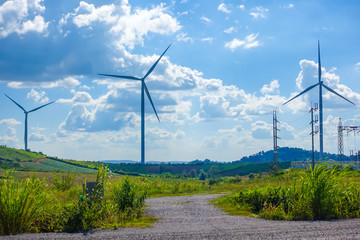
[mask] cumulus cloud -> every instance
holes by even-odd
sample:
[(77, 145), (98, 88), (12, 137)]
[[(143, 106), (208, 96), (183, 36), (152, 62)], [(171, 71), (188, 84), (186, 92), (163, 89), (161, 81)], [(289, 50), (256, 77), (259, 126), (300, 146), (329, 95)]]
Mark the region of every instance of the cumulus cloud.
[(49, 141), (49, 140), (45, 135), (40, 133), (41, 132), (36, 131), (38, 132), (31, 133), (29, 137), (30, 142), (31, 141), (44, 142)]
[(16, 130), (15, 126), (22, 124), (18, 121), (12, 118), (8, 119), (1, 119), (0, 122), (0, 126), (6, 127), (5, 128), (6, 133), (1, 135), (0, 138), (0, 144), (5, 144), (3, 145), (10, 144), (15, 144), (18, 140), (16, 136)]
[(256, 139), (267, 139), (271, 138), (272, 134), (272, 128), (273, 130), (272, 124), (267, 123), (263, 121), (257, 121), (252, 123), (251, 124), (251, 128), (252, 136)]
[(51, 82), (9, 82), (7, 85), (8, 87), (13, 88), (19, 89), (22, 88), (53, 88), (57, 87), (68, 88), (74, 88), (79, 85), (80, 85), (80, 81), (78, 80), (74, 77), (66, 77), (66, 78), (59, 80)]
[(262, 6), (258, 6), (254, 8), (253, 8), (251, 12), (250, 13), (251, 16), (255, 19), (262, 18), (266, 18), (266, 14), (268, 13), (269, 9), (263, 8)]
[(40, 15), (45, 11), (45, 7), (42, 4), (43, 0), (8, 0), (3, 3), (0, 7), (0, 38), (5, 38), (12, 33), (16, 33), (19, 35), (27, 34), (25, 33), (30, 32), (46, 33), (49, 23), (50, 22), (45, 22), (44, 18)]
[(110, 29), (110, 33), (117, 39), (116, 44), (119, 48), (126, 47), (133, 49), (136, 44), (143, 44), (144, 36), (150, 33), (156, 33), (166, 35), (174, 33), (181, 29), (181, 25), (175, 18), (170, 15), (167, 7), (163, 4), (155, 6), (150, 9), (144, 9), (136, 8), (133, 12), (127, 0), (119, 1), (119, 4), (103, 5), (99, 7), (95, 7), (94, 4), (89, 4), (82, 1), (73, 13), (66, 14), (59, 22), (59, 28), (62, 33), (64, 28), (70, 21), (79, 28), (83, 27), (92, 28), (96, 23), (101, 22), (107, 25)]
[(218, 6), (218, 10), (220, 11), (228, 14), (231, 13), (231, 10), (228, 9), (228, 5), (224, 4), (226, 3), (222, 3)]
[(247, 49), (254, 48), (260, 46), (260, 44), (258, 40), (255, 39), (258, 37), (258, 34), (248, 34), (244, 39), (240, 39), (234, 38), (232, 41), (228, 42), (225, 43), (225, 47), (230, 49), (233, 51), (238, 48), (241, 47)]
[(278, 88), (279, 90), (280, 84), (279, 85), (278, 80), (274, 80), (269, 84), (267, 84), (263, 85), (263, 86), (260, 90), (261, 93), (264, 94), (268, 94), (279, 93)]
[[(296, 85), (299, 91), (292, 93), (290, 97), (293, 97), (305, 89), (317, 83), (318, 83), (318, 65), (314, 61), (306, 60), (301, 60), (299, 63), (301, 69), (298, 76), (296, 80)], [(331, 71), (327, 71), (323, 66), (322, 68), (322, 80), (324, 84), (343, 96), (356, 104), (360, 103), (360, 94), (351, 90), (348, 86), (340, 83), (340, 77)], [(295, 111), (302, 109), (306, 106), (310, 106), (310, 102), (317, 103), (319, 98), (318, 91), (318, 87), (316, 87), (291, 102), (287, 105)], [(334, 108), (351, 107), (352, 105), (343, 99), (339, 97), (328, 91), (324, 87), (323, 92), (324, 107), (329, 108)]]
[(14, 126), (19, 125), (22, 123), (20, 122), (15, 119), (11, 118), (9, 119), (1, 119), (0, 121), (0, 125)]
[(49, 98), (44, 95), (47, 94), (43, 91), (37, 92), (36, 90), (32, 89), (31, 90), (27, 95), (28, 100), (29, 99), (33, 99), (36, 102), (41, 103), (45, 103), (49, 102)]

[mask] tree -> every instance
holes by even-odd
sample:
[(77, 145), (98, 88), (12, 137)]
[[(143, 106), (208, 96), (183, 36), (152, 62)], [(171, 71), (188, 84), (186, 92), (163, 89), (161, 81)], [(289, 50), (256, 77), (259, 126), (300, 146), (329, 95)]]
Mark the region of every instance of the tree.
[(206, 180), (206, 174), (204, 170), (202, 169), (200, 169), (199, 176), (199, 180)]

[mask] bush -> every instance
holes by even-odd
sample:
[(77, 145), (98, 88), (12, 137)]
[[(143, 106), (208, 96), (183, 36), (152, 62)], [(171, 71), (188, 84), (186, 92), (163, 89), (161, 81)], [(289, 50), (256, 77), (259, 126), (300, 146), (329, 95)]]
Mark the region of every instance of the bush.
[(146, 192), (144, 191), (139, 191), (134, 184), (130, 182), (130, 181), (127, 176), (121, 185), (114, 188), (114, 197), (115, 207), (118, 214), (122, 214), (127, 213), (124, 215), (130, 215), (134, 213), (138, 216), (142, 215), (142, 210), (146, 196)]
[(54, 173), (53, 178), (53, 182), (55, 186), (56, 189), (59, 190), (63, 191), (68, 190), (73, 186), (75, 178), (75, 174), (73, 173), (66, 173), (68, 174), (63, 174), (60, 180)]
[(269, 219), (309, 220), (317, 220), (343, 218), (351, 218), (360, 216), (360, 191), (352, 184), (346, 182), (345, 178), (349, 172), (347, 169), (342, 169), (327, 165), (319, 164), (313, 169), (302, 171), (300, 175), (292, 175), (293, 179), (285, 187), (256, 188), (243, 190), (234, 196), (234, 204), (241, 206), (250, 207), (253, 212), (258, 214), (262, 217)]
[(103, 189), (105, 186), (105, 181), (107, 177), (107, 168), (102, 166), (98, 169), (95, 187), (92, 191), (91, 196), (86, 193), (86, 182), (83, 189), (83, 193), (80, 197), (76, 204), (70, 204), (64, 207), (62, 218), (65, 219), (64, 224), (63, 230), (68, 232), (72, 232), (80, 230), (89, 230), (99, 225), (99, 220), (105, 219), (109, 212), (106, 205), (105, 199), (104, 201), (103, 196)]
[(0, 187), (0, 231), (2, 235), (17, 234), (27, 232), (37, 232), (37, 227), (34, 223), (37, 218), (48, 205), (50, 196), (47, 192), (50, 188), (41, 180), (33, 178), (28, 178), (28, 179), (20, 181), (9, 179), (2, 180)]

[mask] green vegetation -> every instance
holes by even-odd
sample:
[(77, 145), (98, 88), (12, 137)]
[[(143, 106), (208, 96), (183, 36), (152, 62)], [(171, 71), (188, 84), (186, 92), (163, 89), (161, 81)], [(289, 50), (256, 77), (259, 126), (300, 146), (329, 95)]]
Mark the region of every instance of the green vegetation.
[(28, 170), (43, 171), (54, 171), (84, 173), (95, 173), (98, 171), (92, 168), (88, 168), (80, 166), (76, 166), (68, 163), (64, 161), (61, 161), (53, 159), (46, 159), (36, 162), (23, 162), (22, 165), (23, 166)]
[[(263, 181), (240, 190), (235, 194), (216, 200), (216, 204), (232, 214), (249, 215), (255, 214), (266, 219), (277, 220), (315, 220), (345, 218), (352, 218), (360, 216), (360, 195), (358, 183), (359, 172), (348, 169), (341, 169), (338, 167), (321, 164), (312, 169), (306, 170), (292, 170), (287, 174), (282, 176), (277, 175), (267, 178), (267, 182)], [(273, 181), (277, 179), (281, 181)]]

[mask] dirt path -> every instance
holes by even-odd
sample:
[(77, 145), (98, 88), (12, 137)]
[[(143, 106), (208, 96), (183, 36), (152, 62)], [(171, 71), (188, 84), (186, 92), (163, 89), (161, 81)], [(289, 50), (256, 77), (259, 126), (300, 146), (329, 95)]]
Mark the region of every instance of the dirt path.
[(192, 196), (167, 197), (147, 199), (147, 206), (148, 204), (147, 214), (154, 216), (161, 219), (153, 227), (143, 229), (133, 228), (129, 228), (117, 230), (103, 230), (88, 234), (77, 233), (73, 234), (57, 233), (16, 235), (12, 237), (6, 237), (13, 239), (360, 239), (360, 219), (341, 220), (331, 221), (299, 221), (295, 222), (283, 221), (270, 221), (245, 217), (229, 216), (207, 202), (219, 196), (220, 195), (194, 195)]

